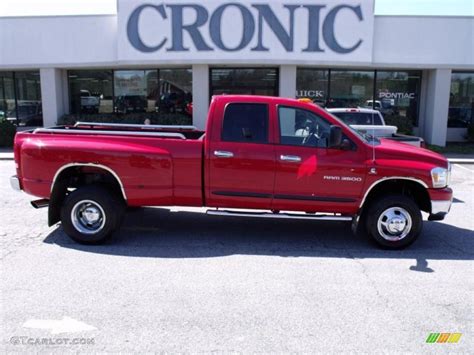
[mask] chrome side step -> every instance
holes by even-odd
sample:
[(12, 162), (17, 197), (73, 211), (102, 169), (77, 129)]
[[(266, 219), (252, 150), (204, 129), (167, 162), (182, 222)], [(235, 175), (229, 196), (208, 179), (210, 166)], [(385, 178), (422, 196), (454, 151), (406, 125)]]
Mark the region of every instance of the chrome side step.
[(206, 214), (214, 216), (246, 217), (259, 218), (289, 219), (312, 220), (337, 221), (352, 221), (352, 216), (323, 215), (314, 215), (310, 214), (306, 215), (302, 214), (278, 213), (260, 212), (241, 212), (237, 211), (215, 210), (207, 210)]
[(36, 209), (42, 208), (44, 207), (48, 207), (49, 205), (49, 200), (47, 199), (41, 199), (39, 200), (31, 201), (31, 205)]

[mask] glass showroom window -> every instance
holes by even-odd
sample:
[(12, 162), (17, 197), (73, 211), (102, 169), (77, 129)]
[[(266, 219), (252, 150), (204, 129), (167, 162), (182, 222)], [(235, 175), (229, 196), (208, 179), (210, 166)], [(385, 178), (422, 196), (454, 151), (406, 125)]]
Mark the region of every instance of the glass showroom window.
[(18, 126), (42, 126), (43, 124), (40, 81), (40, 75), (38, 71), (34, 71), (32, 72), (15, 72), (14, 74), (16, 90), (16, 99), (17, 105), (16, 109)]
[(68, 72), (70, 103), (70, 112), (74, 114), (101, 113), (109, 113), (113, 112), (113, 75), (111, 70), (73, 70)]
[(115, 96), (114, 105), (114, 112), (126, 114), (129, 113), (134, 113), (155, 112), (157, 109), (157, 102), (159, 102), (158, 75), (156, 70), (122, 70), (114, 72), (114, 92)]
[(332, 70), (330, 74), (330, 97), (327, 106), (330, 107), (372, 107), (372, 102), (374, 83), (374, 71), (360, 71)]
[(4, 117), (11, 122), (20, 126), (40, 126), (43, 124), (42, 113), (40, 79), (40, 75), (38, 71), (20, 71), (16, 72), (0, 72), (0, 117)]
[(315, 103), (323, 107), (327, 106), (326, 105), (328, 90), (328, 70), (324, 70), (307, 68), (298, 68), (297, 71), (296, 98), (307, 98), (311, 99)]
[(448, 127), (453, 128), (466, 128), (469, 124), (474, 123), (473, 115), (474, 109), (474, 72), (452, 72), (449, 112), (448, 117)]
[(211, 77), (211, 95), (230, 94), (278, 96), (278, 68), (213, 68), (210, 73)]
[[(109, 114), (114, 113), (118, 115), (110, 115), (110, 121), (130, 118), (132, 122), (148, 119), (153, 123), (190, 124), (189, 119), (192, 115), (192, 69), (178, 69), (106, 70), (73, 70), (68, 72), (69, 81), (71, 113), (76, 114), (83, 114), (100, 113)], [(135, 114), (148, 114), (143, 117)]]
[[(11, 72), (0, 72), (0, 118), (12, 117), (11, 116), (12, 111), (15, 112), (16, 105), (15, 100), (13, 73)], [(14, 117), (16, 121), (16, 114)]]
[(418, 122), (419, 102), (421, 83), (421, 71), (377, 71), (376, 76), (376, 96), (374, 101), (369, 103), (374, 105), (374, 108), (382, 113), (388, 124), (399, 125), (403, 125), (403, 119), (409, 120), (412, 125), (417, 126)]
[(192, 116), (192, 69), (160, 69), (159, 72), (160, 83), (159, 90), (160, 88), (159, 103), (157, 106), (157, 112), (166, 113), (183, 114), (188, 116)]

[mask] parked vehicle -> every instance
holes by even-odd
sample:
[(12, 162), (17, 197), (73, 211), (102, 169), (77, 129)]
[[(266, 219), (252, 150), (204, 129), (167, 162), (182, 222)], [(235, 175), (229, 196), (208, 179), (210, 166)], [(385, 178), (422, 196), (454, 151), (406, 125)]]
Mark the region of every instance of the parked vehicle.
[(117, 113), (142, 113), (146, 112), (148, 104), (146, 96), (134, 95), (123, 95), (125, 96), (120, 96), (116, 99), (115, 103), (115, 107), (114, 111)]
[(364, 108), (372, 109), (373, 108), (378, 111), (379, 111), (384, 115), (398, 115), (399, 113), (398, 109), (394, 106), (394, 102), (393, 98), (388, 100), (377, 100), (376, 99), (375, 104), (373, 100), (368, 100), (365, 102), (365, 106)]
[(12, 123), (15, 123), (19, 126), (42, 126), (43, 122), (42, 111), (42, 106), (40, 102), (34, 101), (23, 101), (25, 102), (18, 103), (15, 109), (12, 110), (7, 113), (7, 120)]
[(332, 108), (327, 110), (327, 111), (339, 118), (345, 123), (363, 134), (370, 134), (378, 138), (385, 138), (412, 145), (416, 147), (424, 147), (425, 145), (423, 138), (419, 137), (403, 135), (397, 133), (398, 129), (396, 126), (390, 126), (386, 125), (382, 114), (377, 110), (361, 108)]
[(284, 98), (231, 95), (214, 97), (211, 103), (205, 132), (192, 127), (87, 123), (78, 123), (72, 127), (42, 128), (17, 134), (14, 147), (17, 175), (11, 178), (11, 185), (41, 199), (31, 202), (36, 207), (49, 206), (49, 225), (61, 222), (66, 233), (77, 242), (90, 244), (103, 242), (118, 228), (127, 206), (207, 206), (209, 215), (265, 218), (352, 221), (354, 231), (366, 231), (380, 245), (387, 248), (403, 248), (416, 240), (422, 229), (422, 211), (428, 212), (430, 220), (441, 220), (450, 210), (453, 191), (449, 188), (450, 166), (444, 157), (433, 152), (384, 139), (379, 139), (360, 134), (326, 111), (315, 105)]
[(187, 104), (185, 109), (185, 113), (190, 116), (192, 117), (193, 115), (193, 103), (191, 102)]
[(188, 101), (190, 95), (183, 91), (178, 91), (176, 92), (171, 92), (161, 95), (160, 100), (155, 104), (157, 105), (156, 110), (157, 112), (166, 113), (174, 113), (181, 112), (186, 113)]
[(99, 113), (100, 102), (100, 98), (96, 96), (91, 95), (91, 93), (87, 90), (80, 90), (81, 112), (84, 113)]

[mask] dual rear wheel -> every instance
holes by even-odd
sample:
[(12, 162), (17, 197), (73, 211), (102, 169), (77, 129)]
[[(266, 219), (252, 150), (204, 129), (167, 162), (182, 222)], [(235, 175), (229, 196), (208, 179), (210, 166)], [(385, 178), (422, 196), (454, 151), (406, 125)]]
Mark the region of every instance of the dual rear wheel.
[(92, 185), (79, 188), (68, 194), (64, 202), (61, 211), (61, 223), (66, 233), (75, 241), (82, 244), (99, 244), (110, 238), (113, 233), (120, 225), (123, 215), (124, 209), (124, 202), (109, 190), (103, 186), (97, 185)]

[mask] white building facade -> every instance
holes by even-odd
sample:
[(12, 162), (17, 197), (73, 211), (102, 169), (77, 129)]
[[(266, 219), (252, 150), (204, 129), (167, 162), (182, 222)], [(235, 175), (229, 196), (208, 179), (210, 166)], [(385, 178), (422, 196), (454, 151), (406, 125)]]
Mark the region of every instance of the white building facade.
[(327, 107), (373, 107), (380, 110), (389, 121), (401, 126), (408, 122), (428, 143), (444, 146), (448, 141), (464, 141), (468, 125), (474, 124), (474, 16), (398, 16), (374, 15), (374, 2), (370, 0), (318, 0), (313, 2), (294, 0), (181, 1), (177, 0), (118, 0), (116, 13), (104, 15), (13, 17), (0, 17), (0, 113), (20, 125), (55, 125), (66, 114), (81, 118), (111, 115), (117, 120), (133, 117), (140, 119), (148, 114), (159, 122), (161, 115), (190, 121), (199, 128), (204, 128), (211, 96), (218, 94), (248, 94), (311, 98), (314, 102)]

